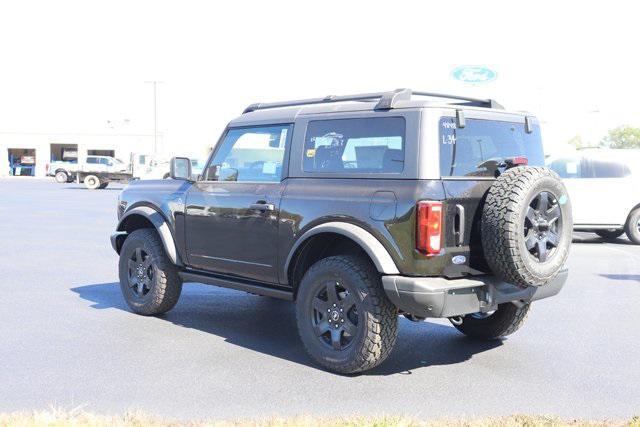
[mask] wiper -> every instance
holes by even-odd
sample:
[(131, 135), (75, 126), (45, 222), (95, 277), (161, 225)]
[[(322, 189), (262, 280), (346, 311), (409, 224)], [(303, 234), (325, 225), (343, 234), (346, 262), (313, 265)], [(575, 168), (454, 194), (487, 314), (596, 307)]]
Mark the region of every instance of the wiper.
[(512, 157), (494, 157), (486, 160), (476, 166), (476, 168), (484, 168), (488, 170), (494, 171), (498, 171), (503, 168), (506, 170), (517, 166), (528, 165), (528, 158), (525, 156), (514, 156)]

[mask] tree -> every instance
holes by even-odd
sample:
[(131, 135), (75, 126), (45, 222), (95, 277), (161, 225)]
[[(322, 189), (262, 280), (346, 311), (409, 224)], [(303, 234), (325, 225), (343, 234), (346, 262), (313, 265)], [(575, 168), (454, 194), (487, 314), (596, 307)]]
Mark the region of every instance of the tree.
[(580, 135), (575, 135), (575, 136), (568, 140), (567, 143), (568, 144), (575, 147), (576, 148), (582, 148), (585, 146)]
[(609, 147), (619, 149), (640, 148), (640, 128), (636, 128), (624, 125), (623, 125), (609, 131), (607, 135), (603, 139), (601, 144)]

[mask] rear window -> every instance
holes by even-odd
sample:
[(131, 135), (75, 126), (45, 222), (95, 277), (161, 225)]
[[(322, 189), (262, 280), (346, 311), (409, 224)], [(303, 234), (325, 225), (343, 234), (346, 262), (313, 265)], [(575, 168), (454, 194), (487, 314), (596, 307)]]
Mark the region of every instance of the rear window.
[(518, 123), (478, 119), (466, 119), (465, 128), (457, 128), (455, 118), (451, 117), (443, 117), (440, 121), (440, 166), (441, 176), (480, 176), (495, 177), (496, 164), (507, 158), (517, 156), (523, 156), (527, 157), (529, 165), (544, 166), (544, 155), (541, 140), (539, 126), (534, 123), (532, 133), (525, 133), (524, 123)]
[(307, 127), (303, 157), (303, 170), (307, 172), (336, 173), (400, 173), (404, 170), (405, 120), (401, 117), (384, 117), (380, 118), (346, 119), (311, 121)]

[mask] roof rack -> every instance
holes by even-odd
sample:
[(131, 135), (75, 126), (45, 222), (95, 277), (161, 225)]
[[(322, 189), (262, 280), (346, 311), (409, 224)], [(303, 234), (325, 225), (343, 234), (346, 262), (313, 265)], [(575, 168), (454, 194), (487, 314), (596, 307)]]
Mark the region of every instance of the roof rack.
[(281, 102), (263, 103), (257, 103), (249, 105), (243, 112), (243, 114), (258, 110), (287, 107), (353, 101), (379, 101), (373, 109), (380, 110), (384, 110), (393, 109), (397, 102), (411, 100), (412, 95), (453, 100), (462, 102), (454, 102), (453, 105), (472, 106), (499, 109), (503, 109), (503, 107), (493, 99), (485, 99), (466, 97), (456, 95), (444, 94), (430, 92), (414, 91), (405, 88), (386, 92), (378, 92), (348, 95), (331, 95), (321, 98), (314, 98)]

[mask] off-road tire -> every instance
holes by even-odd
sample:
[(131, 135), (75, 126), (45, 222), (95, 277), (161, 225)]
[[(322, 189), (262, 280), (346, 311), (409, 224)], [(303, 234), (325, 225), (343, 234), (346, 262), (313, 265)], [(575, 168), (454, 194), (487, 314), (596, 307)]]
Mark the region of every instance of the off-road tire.
[(606, 240), (614, 240), (621, 236), (621, 235), (625, 233), (625, 229), (622, 229), (618, 230), (599, 230), (595, 231), (595, 235), (596, 234), (600, 237)]
[[(142, 315), (155, 315), (165, 313), (174, 307), (178, 301), (182, 288), (182, 282), (175, 267), (166, 255), (163, 245), (155, 229), (145, 229), (134, 230), (126, 239), (120, 252), (119, 273), (121, 291), (128, 306), (135, 312)], [(130, 285), (129, 278), (129, 261), (137, 248), (141, 248), (151, 259), (151, 267), (154, 273), (150, 288), (144, 296), (138, 296)]]
[(628, 217), (625, 227), (625, 231), (630, 241), (636, 244), (640, 244), (640, 225), (639, 227), (640, 219), (640, 206), (631, 212)]
[[(493, 272), (504, 281), (523, 287), (544, 285), (556, 276), (566, 261), (571, 243), (572, 223), (570, 202), (564, 185), (556, 173), (547, 168), (520, 166), (504, 171), (489, 189), (483, 209), (481, 228), (482, 245), (486, 261)], [(526, 247), (525, 222), (530, 203), (540, 194), (546, 192), (554, 198), (561, 212), (561, 227), (558, 231), (558, 244), (549, 258), (542, 262), (534, 257)]]
[(98, 189), (103, 189), (107, 188), (109, 184), (108, 182), (104, 182), (99, 185)]
[(84, 179), (84, 183), (87, 189), (94, 190), (99, 188), (101, 184), (100, 179), (95, 175), (87, 175)]
[(66, 171), (57, 171), (55, 174), (55, 181), (58, 183), (65, 183), (69, 182), (69, 176)]
[[(398, 316), (397, 309), (388, 299), (382, 287), (380, 275), (369, 261), (356, 256), (332, 256), (316, 262), (306, 273), (301, 281), (296, 301), (296, 315), (298, 328), (301, 339), (309, 355), (327, 370), (343, 374), (350, 374), (368, 370), (380, 364), (388, 357), (396, 342), (398, 325)], [(315, 314), (313, 306), (318, 291), (322, 292), (323, 286), (329, 281), (336, 281), (355, 298), (358, 319), (357, 330), (347, 347), (337, 350), (328, 346), (314, 332), (313, 318)]]
[(496, 311), (487, 317), (482, 318), (477, 315), (467, 315), (463, 317), (463, 321), (461, 325), (452, 324), (462, 333), (471, 338), (481, 340), (493, 340), (502, 338), (514, 333), (524, 324), (530, 308), (530, 304), (526, 304), (520, 307), (510, 303), (499, 304)]

